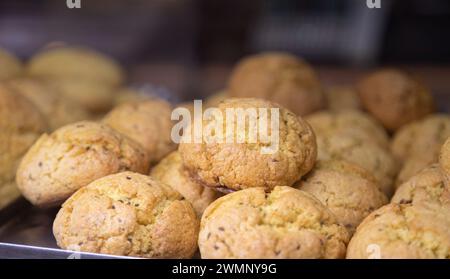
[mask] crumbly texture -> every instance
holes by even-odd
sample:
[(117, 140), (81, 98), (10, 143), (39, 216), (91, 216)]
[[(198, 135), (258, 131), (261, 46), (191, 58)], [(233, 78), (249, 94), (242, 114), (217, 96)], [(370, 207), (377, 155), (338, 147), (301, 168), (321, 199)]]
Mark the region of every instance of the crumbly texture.
[[(279, 138), (278, 149), (273, 148), (273, 152), (265, 153), (263, 148), (268, 148), (271, 143), (261, 142), (260, 138), (250, 140), (249, 124), (247, 124), (244, 131), (239, 131), (246, 136), (242, 143), (237, 140), (237, 133), (232, 134), (229, 130), (237, 130), (237, 121), (227, 122), (226, 116), (223, 131), (225, 142), (220, 142), (208, 139), (206, 134), (200, 143), (188, 143), (184, 138), (178, 147), (185, 166), (190, 172), (192, 176), (205, 185), (211, 187), (225, 191), (239, 190), (254, 187), (264, 187), (267, 191), (278, 185), (286, 185), (290, 186), (313, 168), (317, 154), (317, 148), (314, 133), (307, 123), (286, 109), (280, 106), (265, 100), (248, 98), (233, 98), (226, 100), (219, 104), (218, 108), (224, 116), (227, 108), (239, 108), (243, 109), (252, 108), (279, 108)], [(204, 120), (203, 125), (204, 132), (213, 120)], [(269, 123), (271, 118), (269, 109), (267, 118)], [(268, 126), (269, 135), (273, 133)], [(226, 129), (227, 126), (234, 129)]]
[(190, 203), (184, 200), (181, 195), (167, 186), (147, 176), (131, 172), (123, 172), (98, 179), (87, 186), (79, 190), (64, 203), (54, 222), (53, 230), (58, 246), (64, 249), (109, 254), (153, 258), (191, 258), (196, 251), (199, 226), (199, 222)]
[(27, 71), (29, 75), (54, 79), (64, 79), (69, 78), (77, 81), (84, 80), (89, 80), (111, 85), (112, 86), (117, 86), (123, 83), (125, 79), (124, 71), (121, 68), (113, 59), (105, 55), (90, 49), (78, 47), (58, 47), (45, 50), (35, 55), (30, 61), (27, 66)]
[(0, 177), (0, 204), (5, 205), (17, 196), (17, 191), (14, 184), (15, 176), (17, 167), (22, 157), (28, 149), (35, 141), (47, 128), (45, 121), (43, 117), (35, 106), (28, 100), (3, 83), (0, 86)]
[(22, 193), (32, 204), (43, 207), (59, 205), (77, 190), (87, 185), (93, 181), (104, 176), (127, 170), (143, 173), (148, 173), (149, 161), (143, 148), (138, 144), (103, 124), (85, 121), (72, 124), (63, 127), (50, 134), (44, 134), (30, 149), (24, 157), (18, 169), (16, 178), (17, 184)]
[(362, 108), (361, 102), (359, 98), (358, 94), (355, 88), (348, 86), (341, 85), (339, 86), (331, 86), (326, 88), (325, 93), (327, 104), (327, 109), (334, 111), (357, 110), (361, 110)]
[(444, 176), (438, 164), (434, 164), (419, 172), (419, 173), (413, 176), (407, 181), (398, 187), (391, 201), (392, 203), (407, 204), (411, 203), (416, 204), (433, 202), (442, 203), (450, 202), (450, 192), (448, 187), (444, 183)]
[(201, 217), (206, 207), (220, 196), (220, 194), (214, 190), (203, 186), (191, 178), (190, 175), (183, 165), (181, 157), (178, 151), (174, 151), (166, 157), (157, 165), (153, 168), (150, 175), (154, 178), (170, 186), (186, 198), (193, 206), (198, 216)]
[(389, 198), (391, 197), (394, 191), (394, 183), (398, 168), (397, 162), (391, 154), (387, 150), (376, 144), (359, 139), (353, 136), (342, 134), (332, 134), (325, 136), (317, 135), (318, 157), (321, 160), (342, 160), (357, 164), (368, 171), (378, 180), (380, 188), (385, 195)]
[(389, 130), (393, 132), (406, 124), (422, 118), (434, 111), (434, 104), (433, 99), (428, 89), (416, 79), (409, 75), (401, 71), (393, 69), (387, 69), (374, 72), (363, 78), (357, 85), (357, 89), (363, 106)]
[(12, 54), (1, 48), (0, 49), (0, 81), (5, 80), (19, 76), (22, 72), (23, 68), (22, 64), (19, 59), (12, 55)]
[(277, 103), (289, 109), (298, 115), (303, 116), (325, 107), (325, 97), (319, 80), (315, 72), (309, 64), (302, 60), (294, 56), (284, 53), (264, 53), (252, 56), (244, 59), (237, 64), (231, 74), (228, 84), (228, 92), (231, 97), (252, 97), (266, 99)]
[(209, 206), (202, 217), (198, 244), (202, 258), (213, 259), (230, 259), (267, 258), (271, 259), (320, 258), (340, 258), (344, 257), (349, 236), (345, 228), (338, 223), (334, 215), (313, 196), (305, 192), (286, 186), (276, 186), (272, 192), (266, 193), (264, 188), (255, 188), (243, 190), (221, 197)]
[(296, 185), (300, 190), (307, 192), (313, 195), (334, 213), (340, 223), (347, 228), (350, 234), (353, 234), (360, 222), (373, 211), (387, 203), (388, 199), (380, 190), (376, 180), (368, 171), (354, 164), (343, 161), (323, 161), (317, 163), (312, 172), (303, 180)]
[(49, 125), (51, 130), (58, 128), (67, 124), (89, 119), (90, 117), (89, 113), (80, 106), (66, 99), (56, 90), (40, 80), (29, 78), (21, 78), (17, 79), (14, 79), (8, 82), (8, 85), (31, 101), (42, 113)]
[(139, 103), (126, 103), (119, 106), (114, 109), (106, 115), (103, 121), (114, 129), (123, 134), (128, 136), (143, 146), (147, 152), (152, 163), (156, 163), (176, 148), (176, 144), (171, 139), (172, 122), (171, 118), (172, 106), (164, 100), (158, 99), (143, 101)]
[(448, 137), (450, 137), (450, 116), (443, 114), (435, 114), (428, 116), (422, 120), (411, 123), (405, 126), (395, 133), (391, 145), (391, 151), (399, 161), (406, 162), (410, 158), (420, 156), (424, 154), (429, 154), (430, 157), (434, 158), (432, 162), (437, 162), (440, 150), (441, 147)]
[(436, 204), (421, 205), (403, 204), (389, 204), (372, 213), (361, 223), (349, 244), (347, 251), (347, 258), (354, 259), (379, 258), (388, 259), (392, 258), (405, 259), (430, 259), (435, 258), (446, 259), (450, 259), (450, 232), (448, 229), (450, 226), (450, 212), (448, 209)]
[(388, 148), (389, 144), (389, 139), (387, 134), (382, 125), (370, 115), (363, 112), (352, 110), (347, 110), (345, 111), (322, 111), (309, 115), (305, 119), (312, 127), (316, 135), (325, 137), (330, 134), (345, 134), (356, 138), (362, 141), (375, 143), (384, 148)]
[(229, 95), (226, 89), (219, 91), (208, 97), (205, 101), (205, 106), (208, 107), (216, 107), (223, 101), (229, 97)]
[(441, 168), (443, 172), (445, 183), (446, 181), (447, 186), (450, 186), (450, 138), (446, 140), (446, 141), (443, 145), (440, 152), (439, 159), (439, 163)]

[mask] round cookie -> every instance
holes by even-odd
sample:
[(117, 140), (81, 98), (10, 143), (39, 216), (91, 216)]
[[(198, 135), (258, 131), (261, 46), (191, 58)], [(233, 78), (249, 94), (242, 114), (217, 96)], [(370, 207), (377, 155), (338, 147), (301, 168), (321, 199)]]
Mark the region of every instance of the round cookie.
[(413, 176), (420, 172), (422, 170), (437, 162), (438, 160), (438, 155), (431, 152), (430, 153), (418, 153), (407, 159), (401, 168), (396, 179), (395, 186), (397, 187), (405, 182)]
[(383, 127), (373, 118), (369, 115), (363, 112), (351, 110), (345, 111), (322, 111), (309, 115), (305, 119), (312, 127), (316, 135), (325, 137), (330, 134), (345, 134), (356, 138), (362, 141), (374, 143), (386, 148), (389, 146), (389, 139), (387, 134)]
[(377, 71), (366, 76), (358, 83), (357, 88), (363, 106), (389, 130), (393, 132), (406, 124), (422, 118), (428, 114), (432, 113), (434, 109), (434, 104), (433, 99), (428, 89), (415, 79), (407, 74), (398, 70), (392, 69), (386, 69)]
[(76, 104), (72, 103), (63, 97), (62, 97), (60, 93), (53, 88), (38, 80), (29, 78), (21, 78), (17, 79), (14, 79), (8, 82), (8, 85), (19, 93), (23, 95), (31, 101), (42, 113), (46, 119), (51, 129), (52, 130), (68, 124), (83, 120), (89, 119), (90, 116), (88, 112)]
[(435, 204), (428, 204), (427, 206), (407, 204), (389, 204), (373, 212), (361, 223), (349, 244), (347, 250), (347, 258), (352, 259), (365, 259), (369, 258), (388, 259), (431, 259), (435, 258), (448, 259), (450, 256), (450, 232), (448, 229), (450, 226), (450, 211)]
[(447, 186), (450, 186), (450, 136), (443, 145), (440, 152), (439, 159), (440, 168), (442, 169), (444, 177), (444, 179), (447, 184)]
[(349, 86), (333, 86), (326, 88), (325, 93), (327, 104), (328, 109), (332, 111), (358, 110), (362, 110), (362, 106), (357, 91), (353, 87)]
[(349, 236), (345, 228), (338, 223), (334, 215), (312, 195), (288, 186), (276, 186), (271, 193), (266, 193), (264, 188), (258, 187), (235, 192), (218, 199), (209, 206), (202, 217), (198, 242), (202, 258), (213, 259), (243, 259), (266, 258), (270, 259), (327, 258), (340, 258), (344, 257)]
[(278, 103), (292, 111), (299, 116), (303, 116), (325, 107), (325, 97), (318, 78), (311, 66), (304, 61), (290, 54), (284, 53), (269, 52), (251, 56), (244, 59), (236, 65), (231, 74), (228, 84), (228, 93), (230, 97), (252, 97), (266, 99)]
[(216, 107), (223, 101), (228, 98), (228, 93), (225, 89), (215, 93), (207, 98), (205, 101), (205, 105), (207, 108), (210, 107)]
[(191, 205), (183, 199), (181, 195), (167, 186), (147, 176), (131, 172), (123, 172), (98, 179), (87, 186), (79, 190), (65, 202), (57, 215), (53, 226), (53, 230), (58, 246), (65, 249), (87, 252), (102, 253), (126, 256), (131, 256), (153, 258), (191, 258), (197, 249), (197, 242), (199, 222)]
[(450, 201), (450, 193), (448, 187), (444, 183), (444, 178), (438, 164), (434, 164), (424, 169), (404, 183), (398, 187), (391, 201), (393, 203), (405, 204), (409, 203), (413, 204), (435, 202), (441, 203)]
[(201, 217), (206, 207), (220, 196), (218, 192), (214, 191), (213, 189), (207, 188), (194, 181), (189, 174), (184, 168), (181, 157), (178, 151), (174, 151), (162, 160), (152, 170), (150, 174), (152, 177), (170, 186), (186, 198), (193, 206), (198, 216)]
[(300, 190), (310, 193), (325, 205), (336, 216), (338, 221), (349, 230), (350, 235), (354, 232), (359, 224), (364, 218), (372, 212), (388, 202), (387, 198), (381, 191), (376, 180), (369, 172), (354, 164), (343, 161), (322, 161), (317, 163), (314, 169), (302, 180), (295, 186)]
[[(254, 187), (264, 187), (267, 191), (278, 185), (292, 185), (313, 168), (316, 159), (317, 151), (314, 133), (307, 123), (286, 109), (274, 103), (260, 99), (246, 98), (232, 98), (224, 101), (216, 108), (224, 117), (224, 130), (208, 138), (205, 132), (208, 127), (215, 123), (214, 119), (203, 119), (203, 137), (200, 143), (183, 137), (179, 146), (179, 150), (185, 166), (190, 172), (192, 176), (206, 186), (215, 188), (226, 192)], [(252, 136), (248, 127), (254, 125), (246, 121), (246, 131), (238, 128), (237, 117), (233, 117), (234, 121), (227, 121), (226, 113), (231, 109), (240, 109), (244, 111), (248, 109), (263, 110), (269, 114), (273, 108), (279, 110), (278, 145), (275, 140), (262, 142), (259, 138)], [(223, 137), (224, 141), (214, 140), (218, 135)], [(267, 122), (272, 122), (272, 117), (267, 116)], [(273, 123), (267, 123), (269, 130)], [(235, 115), (240, 111), (234, 111)], [(268, 134), (277, 135), (271, 132)]]
[(127, 87), (119, 89), (115, 94), (114, 105), (115, 107), (124, 103), (133, 102), (140, 102), (150, 100), (156, 98), (148, 94), (144, 92), (146, 91)]
[(111, 174), (127, 170), (143, 173), (148, 173), (149, 162), (145, 152), (140, 145), (115, 131), (106, 125), (86, 121), (72, 124), (62, 127), (49, 135), (45, 134), (32, 146), (22, 160), (17, 172), (16, 182), (24, 197), (33, 204), (42, 207), (59, 205), (77, 190), (87, 185), (98, 178)]
[(385, 149), (376, 144), (370, 142), (366, 142), (349, 135), (340, 133), (342, 134), (332, 134), (325, 136), (317, 135), (318, 157), (321, 160), (343, 160), (360, 166), (368, 171), (378, 180), (380, 188), (385, 195), (389, 198), (391, 197), (394, 191), (394, 181), (398, 170), (398, 166), (392, 155)]
[(91, 49), (79, 47), (58, 47), (45, 50), (33, 56), (27, 66), (27, 71), (29, 75), (59, 80), (68, 78), (75, 81), (88, 80), (103, 84), (107, 84), (111, 86), (117, 86), (123, 83), (125, 79), (124, 71), (121, 69), (120, 65), (111, 58), (105, 55)]
[(144, 101), (137, 103), (125, 103), (115, 108), (104, 117), (103, 122), (107, 124), (117, 131), (128, 136), (143, 146), (147, 153), (152, 163), (156, 163), (176, 148), (176, 144), (171, 140), (171, 131), (173, 123), (171, 119), (172, 107), (169, 103), (161, 99), (154, 99), (152, 100)]
[(23, 69), (22, 65), (19, 59), (12, 55), (12, 54), (1, 48), (0, 49), (0, 81), (2, 80), (6, 80), (20, 75)]

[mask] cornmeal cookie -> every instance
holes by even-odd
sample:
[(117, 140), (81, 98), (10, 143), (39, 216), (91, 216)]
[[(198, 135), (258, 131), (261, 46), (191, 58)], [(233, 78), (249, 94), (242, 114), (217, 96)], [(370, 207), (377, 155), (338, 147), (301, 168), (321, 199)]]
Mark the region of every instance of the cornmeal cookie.
[(305, 192), (286, 186), (276, 186), (271, 193), (266, 193), (264, 188), (259, 187), (239, 191), (225, 196), (218, 199), (207, 208), (201, 220), (200, 233), (198, 242), (202, 258), (215, 259), (276, 258), (284, 259), (307, 258), (340, 258), (344, 257), (349, 236), (345, 228), (339, 224), (333, 214), (313, 196)]
[(447, 186), (450, 186), (450, 136), (443, 145), (440, 152), (439, 158), (439, 162), (440, 166), (443, 171), (444, 178), (447, 184)]
[(407, 159), (401, 168), (396, 179), (395, 187), (397, 187), (405, 182), (410, 178), (418, 173), (422, 170), (430, 166), (438, 161), (438, 154), (434, 154), (431, 152), (429, 153), (418, 153)]
[(184, 168), (181, 157), (178, 151), (174, 151), (166, 157), (157, 165), (152, 169), (151, 174), (152, 177), (170, 186), (186, 198), (193, 206), (198, 216), (202, 215), (207, 206), (220, 196), (218, 192), (214, 191), (213, 189), (207, 188), (194, 181), (189, 174)]
[(328, 109), (333, 111), (352, 110), (361, 110), (362, 108), (361, 102), (358, 95), (356, 89), (350, 86), (331, 86), (325, 89), (325, 93), (327, 104)]
[(205, 106), (208, 107), (216, 107), (223, 101), (228, 98), (228, 94), (227, 90), (224, 89), (208, 97), (205, 102)]
[(18, 193), (14, 182), (17, 167), (22, 157), (34, 142), (47, 128), (45, 120), (37, 108), (28, 100), (3, 83), (0, 83), (0, 177), (0, 207), (5, 206), (17, 197)]
[(27, 67), (28, 75), (36, 76), (59, 80), (68, 78), (77, 81), (88, 80), (113, 86), (117, 86), (123, 83), (125, 79), (124, 72), (118, 63), (111, 58), (105, 55), (90, 49), (78, 47), (58, 47), (45, 50), (37, 54), (32, 58)]
[(35, 143), (24, 157), (17, 171), (17, 184), (22, 193), (32, 204), (43, 207), (59, 205), (78, 189), (103, 176), (127, 170), (143, 173), (147, 173), (149, 165), (148, 157), (142, 147), (138, 144), (103, 124), (85, 121), (72, 124), (62, 127), (49, 135), (45, 134)]
[(391, 201), (394, 203), (405, 204), (410, 203), (415, 204), (425, 202), (437, 202), (441, 203), (450, 202), (450, 193), (448, 187), (444, 183), (444, 176), (438, 164), (434, 164), (424, 169), (404, 183), (398, 187)]
[(354, 164), (343, 161), (322, 161), (317, 163), (312, 172), (303, 180), (296, 185), (301, 190), (307, 192), (313, 195), (334, 213), (340, 223), (348, 229), (351, 234), (356, 230), (356, 228), (363, 219), (372, 212), (388, 202), (387, 198), (381, 191), (375, 178), (369, 172)]
[(19, 76), (22, 73), (23, 69), (22, 65), (19, 59), (12, 55), (12, 54), (1, 48), (0, 49), (0, 80), (6, 80), (15, 77)]
[(121, 88), (115, 93), (114, 106), (116, 106), (120, 105), (124, 103), (133, 102), (140, 102), (150, 100), (156, 97), (151, 96), (149, 93), (147, 95), (146, 91), (132, 88), (124, 87), (126, 88)]
[(387, 150), (376, 144), (362, 140), (346, 134), (340, 133), (342, 134), (332, 134), (325, 136), (317, 135), (318, 157), (321, 160), (344, 160), (356, 164), (370, 172), (378, 181), (382, 191), (387, 197), (391, 197), (394, 191), (394, 181), (398, 170), (398, 166), (393, 156)]
[[(278, 185), (286, 185), (290, 186), (313, 168), (316, 159), (317, 151), (314, 133), (307, 123), (286, 109), (274, 103), (260, 99), (246, 98), (231, 98), (220, 103), (217, 109), (225, 116), (230, 109), (252, 110), (267, 112), (267, 128), (269, 135), (277, 135), (271, 130), (272, 122), (279, 122), (278, 135), (278, 141), (268, 139), (263, 142), (258, 138), (252, 136), (249, 126), (256, 127), (247, 122), (245, 132), (236, 121), (237, 117), (233, 117), (233, 121), (226, 121), (230, 118), (224, 117), (223, 127), (227, 127), (211, 136), (207, 136), (207, 128), (215, 124), (214, 119), (203, 120), (203, 138), (199, 144), (187, 137), (183, 138), (179, 146), (179, 150), (185, 166), (190, 172), (192, 176), (203, 184), (225, 192), (253, 187), (264, 187), (267, 191)], [(272, 121), (271, 109), (277, 110), (279, 114), (278, 121)], [(216, 139), (222, 135), (222, 141)]]
[(228, 83), (228, 93), (230, 97), (253, 97), (265, 99), (278, 103), (289, 109), (298, 115), (303, 116), (325, 107), (325, 97), (318, 78), (311, 66), (304, 61), (292, 55), (284, 53), (265, 53), (245, 58), (235, 66)]
[(29, 78), (21, 78), (17, 79), (14, 79), (8, 82), (8, 85), (12, 87), (17, 92), (23, 95), (31, 101), (42, 113), (46, 119), (51, 129), (53, 130), (62, 126), (68, 124), (83, 120), (89, 119), (89, 113), (80, 106), (71, 102), (63, 97), (58, 91), (42, 82), (38, 80)]
[(199, 222), (190, 203), (184, 200), (181, 195), (167, 186), (147, 176), (131, 172), (123, 172), (98, 179), (87, 186), (79, 190), (64, 203), (54, 222), (53, 230), (58, 246), (64, 249), (74, 250), (78, 251), (153, 258), (191, 258), (196, 251), (199, 226)]
[(377, 71), (365, 77), (358, 83), (357, 88), (363, 106), (389, 130), (393, 132), (408, 123), (422, 118), (428, 114), (433, 112), (434, 108), (433, 99), (428, 89), (411, 76), (401, 71), (393, 69), (386, 69)]
[(446, 259), (450, 258), (450, 216), (448, 208), (445, 210), (437, 204), (420, 205), (404, 204), (389, 204), (372, 213), (362, 222), (348, 245), (347, 254), (347, 258), (354, 259), (390, 259), (394, 258), (403, 259), (416, 259), (437, 258)]
[(382, 147), (388, 148), (389, 144), (389, 139), (387, 134), (382, 125), (369, 115), (363, 112), (351, 110), (345, 111), (323, 111), (312, 114), (306, 117), (305, 119), (312, 127), (317, 137), (318, 136), (326, 136), (330, 134), (345, 134), (356, 138), (362, 141), (375, 143)]
[(151, 100), (136, 103), (125, 103), (117, 107), (106, 115), (103, 121), (114, 129), (123, 134), (128, 136), (142, 145), (147, 152), (152, 163), (158, 162), (165, 156), (176, 148), (176, 144), (171, 140), (171, 132), (173, 124), (171, 119), (172, 107), (169, 103), (161, 99), (155, 99)]

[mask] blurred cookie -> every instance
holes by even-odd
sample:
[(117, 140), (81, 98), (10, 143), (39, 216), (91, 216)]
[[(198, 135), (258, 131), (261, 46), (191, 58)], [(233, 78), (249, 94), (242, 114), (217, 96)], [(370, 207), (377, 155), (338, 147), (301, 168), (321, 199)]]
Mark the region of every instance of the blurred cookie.
[(64, 249), (74, 250), (78, 251), (153, 258), (188, 258), (192, 257), (197, 248), (198, 226), (198, 220), (192, 207), (187, 201), (183, 200), (181, 195), (167, 186), (154, 180), (147, 176), (130, 172), (123, 172), (98, 179), (87, 186), (79, 190), (64, 203), (54, 222), (53, 230), (58, 246)]
[(431, 153), (418, 153), (407, 159), (401, 168), (396, 179), (395, 187), (397, 187), (405, 182), (413, 176), (417, 174), (424, 169), (430, 166), (438, 161), (438, 155)]
[(196, 182), (191, 178), (189, 174), (184, 168), (181, 157), (178, 151), (174, 151), (166, 157), (153, 168), (150, 175), (154, 178), (170, 186), (186, 198), (193, 206), (198, 216), (202, 215), (207, 206), (220, 196), (219, 193)]
[[(216, 123), (214, 119), (203, 120), (203, 137), (199, 143), (184, 137), (178, 147), (185, 166), (195, 178), (203, 184), (224, 191), (231, 191), (244, 189), (252, 187), (264, 187), (267, 191), (278, 185), (291, 185), (312, 169), (316, 159), (317, 150), (314, 133), (307, 123), (286, 109), (274, 103), (260, 99), (246, 98), (231, 98), (220, 103), (217, 109), (225, 116), (230, 109), (250, 110), (254, 109), (255, 113), (264, 109), (267, 113), (267, 123), (262, 124), (270, 127), (263, 127), (270, 131), (273, 123), (278, 122), (278, 139), (261, 141), (261, 137), (256, 137), (249, 127), (254, 125), (246, 122), (245, 129), (237, 124), (237, 117), (232, 117), (232, 121), (225, 117), (223, 127), (232, 127), (207, 136), (207, 129)], [(277, 110), (279, 115), (277, 121), (272, 121), (271, 109)], [(222, 135), (222, 141), (216, 139)], [(277, 136), (276, 132), (272, 131), (271, 134)], [(234, 111), (236, 115), (240, 111)]]
[(388, 201), (386, 197), (381, 191), (375, 178), (369, 172), (354, 164), (343, 161), (322, 161), (317, 163), (312, 172), (303, 180), (296, 185), (298, 189), (307, 192), (311, 194), (324, 204), (336, 216), (338, 221), (349, 230), (351, 235), (359, 224), (363, 219), (373, 211), (387, 203)]
[(325, 93), (327, 104), (327, 108), (332, 111), (358, 110), (362, 110), (362, 106), (357, 91), (353, 87), (349, 86), (331, 86), (325, 89)]
[(140, 145), (116, 132), (106, 125), (86, 121), (72, 124), (62, 127), (49, 135), (45, 134), (33, 145), (24, 157), (17, 171), (17, 184), (22, 193), (32, 204), (43, 207), (59, 205), (78, 189), (101, 177), (118, 172), (129, 170), (142, 173), (148, 173), (149, 162), (145, 152)]
[(202, 258), (211, 259), (243, 259), (266, 258), (271, 259), (278, 258), (283, 259), (314, 258), (340, 258), (344, 257), (349, 236), (345, 228), (337, 222), (335, 216), (312, 195), (290, 187), (276, 186), (271, 193), (266, 193), (264, 188), (253, 188), (235, 192), (218, 199), (207, 208), (201, 220), (200, 233), (198, 242)]
[(411, 76), (398, 70), (392, 69), (386, 69), (384, 70), (379, 70), (366, 76), (358, 83), (357, 88), (363, 106), (389, 130), (394, 131), (407, 124), (416, 120), (420, 119), (434, 111), (434, 104), (433, 99), (428, 89), (418, 81)]
[(0, 81), (5, 80), (19, 76), (22, 72), (23, 68), (22, 64), (19, 59), (12, 55), (12, 54), (1, 48), (0, 49)]
[(227, 89), (226, 91), (225, 89), (215, 93), (207, 98), (205, 102), (205, 106), (208, 107), (216, 107), (223, 101), (228, 98), (229, 93), (228, 95)]
[(439, 158), (439, 162), (441, 169), (442, 169), (445, 181), (450, 188), (450, 136), (443, 145), (440, 152)]
[(232, 72), (228, 85), (228, 93), (230, 97), (252, 97), (266, 99), (278, 103), (292, 111), (299, 116), (304, 116), (325, 107), (325, 97), (318, 78), (311, 66), (301, 59), (286, 53), (273, 53), (269, 52), (251, 56), (243, 59), (237, 64)]
[(122, 88), (121, 88), (115, 93), (114, 106), (116, 106), (120, 105), (124, 103), (135, 102), (140, 102), (150, 100), (154, 98), (149, 94), (148, 94), (143, 91), (137, 89), (126, 87)]

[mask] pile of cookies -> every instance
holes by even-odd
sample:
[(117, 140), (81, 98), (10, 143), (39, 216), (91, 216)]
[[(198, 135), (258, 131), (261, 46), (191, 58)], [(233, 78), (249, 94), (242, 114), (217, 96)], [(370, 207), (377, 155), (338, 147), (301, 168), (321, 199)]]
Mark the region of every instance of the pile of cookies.
[[(21, 194), (34, 205), (40, 207), (61, 206), (54, 222), (53, 231), (58, 247), (71, 250), (150, 258), (190, 258), (196, 256), (207, 258), (450, 258), (450, 116), (434, 113), (434, 102), (429, 90), (415, 77), (397, 69), (378, 70), (363, 77), (356, 85), (325, 88), (314, 70), (306, 61), (286, 53), (264, 53), (245, 58), (234, 67), (225, 89), (205, 100), (205, 106), (225, 115), (231, 109), (277, 109), (277, 149), (271, 153), (262, 152), (268, 142), (252, 138), (250, 127), (240, 127), (243, 137), (238, 140), (233, 130), (221, 129), (228, 142), (214, 141), (204, 137), (199, 141), (190, 141), (185, 134), (178, 145), (172, 140), (172, 103), (126, 88), (124, 70), (111, 58), (84, 48), (63, 47), (46, 50), (37, 54), (24, 66), (9, 53), (0, 50), (0, 203)], [(193, 129), (196, 121), (200, 121), (202, 129), (210, 129), (215, 119), (204, 117), (192, 120), (188, 129)], [(187, 102), (178, 105), (193, 110), (193, 104)]]

